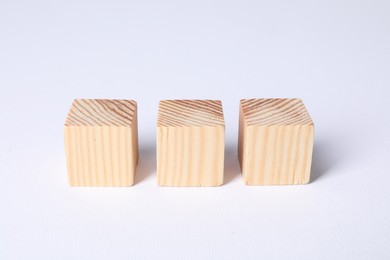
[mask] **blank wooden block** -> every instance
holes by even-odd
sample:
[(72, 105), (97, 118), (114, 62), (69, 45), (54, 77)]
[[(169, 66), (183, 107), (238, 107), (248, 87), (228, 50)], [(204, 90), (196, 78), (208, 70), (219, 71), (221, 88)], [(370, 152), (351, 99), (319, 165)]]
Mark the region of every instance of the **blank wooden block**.
[(72, 186), (131, 186), (133, 183), (138, 157), (137, 109), (136, 101), (130, 100), (86, 99), (75, 99), (67, 116), (64, 128), (64, 139), (67, 163), (69, 184)]
[(157, 165), (158, 185), (163, 186), (217, 186), (222, 185), (223, 181), (224, 151), (224, 121), (221, 101), (209, 100), (165, 100), (160, 102), (158, 112), (157, 135)]
[(245, 183), (249, 185), (272, 185), (305, 184), (309, 182), (314, 138), (314, 125), (304, 105), (300, 99), (245, 99), (240, 101), (240, 113), (238, 151), (240, 163)]

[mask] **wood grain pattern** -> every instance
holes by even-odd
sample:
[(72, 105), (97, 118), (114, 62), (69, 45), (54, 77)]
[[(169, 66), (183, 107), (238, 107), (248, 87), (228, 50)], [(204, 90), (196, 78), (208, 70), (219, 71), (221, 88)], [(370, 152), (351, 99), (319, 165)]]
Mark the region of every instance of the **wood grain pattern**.
[(70, 186), (131, 186), (133, 183), (138, 157), (137, 102), (130, 100), (84, 99), (76, 99), (72, 104), (65, 122), (64, 129), (64, 138), (68, 172), (68, 178)]
[(157, 166), (158, 184), (161, 186), (217, 186), (222, 185), (223, 181), (224, 149), (224, 121), (221, 101), (210, 100), (165, 100), (160, 102), (158, 114), (157, 131)]
[(314, 139), (314, 125), (303, 103), (300, 99), (245, 99), (240, 102), (239, 132), (238, 149), (239, 160), (246, 185), (273, 185), (304, 184), (309, 183), (312, 154)]

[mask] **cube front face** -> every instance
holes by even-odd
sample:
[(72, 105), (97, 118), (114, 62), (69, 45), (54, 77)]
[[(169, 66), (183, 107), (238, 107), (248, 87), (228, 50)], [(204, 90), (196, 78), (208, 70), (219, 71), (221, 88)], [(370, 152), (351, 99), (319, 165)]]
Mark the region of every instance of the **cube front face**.
[(159, 111), (159, 116), (157, 128), (157, 165), (158, 185), (163, 186), (218, 186), (223, 184), (224, 158), (224, 124), (222, 110), (222, 106), (220, 101), (197, 100), (168, 100), (160, 102)]
[(305, 184), (309, 182), (310, 178), (310, 172), (314, 139), (314, 127), (312, 121), (303, 104), (300, 99), (252, 99), (250, 100), (242, 100), (240, 106), (240, 120), (238, 153), (245, 183), (249, 185), (274, 185)]
[(75, 100), (69, 112), (67, 120), (64, 127), (64, 140), (68, 172), (68, 178), (70, 186), (129, 186), (133, 185), (134, 178), (138, 157), (137, 109), (135, 101), (121, 100)]

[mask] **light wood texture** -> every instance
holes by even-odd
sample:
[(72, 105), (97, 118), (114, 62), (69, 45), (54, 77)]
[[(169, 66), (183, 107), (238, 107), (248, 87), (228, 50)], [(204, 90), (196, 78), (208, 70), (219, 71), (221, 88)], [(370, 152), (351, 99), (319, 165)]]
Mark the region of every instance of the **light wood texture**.
[(245, 183), (249, 185), (274, 185), (305, 184), (309, 182), (314, 138), (314, 125), (304, 105), (300, 99), (243, 99), (240, 103), (238, 154)]
[(85, 99), (77, 99), (73, 101), (64, 126), (64, 140), (67, 163), (69, 185), (73, 186), (132, 186), (138, 159), (137, 106), (136, 102), (132, 100)]
[(223, 184), (224, 148), (224, 134), (225, 128), (221, 101), (209, 100), (165, 100), (160, 102), (158, 114), (157, 133), (157, 165), (158, 185), (163, 186), (218, 186)]

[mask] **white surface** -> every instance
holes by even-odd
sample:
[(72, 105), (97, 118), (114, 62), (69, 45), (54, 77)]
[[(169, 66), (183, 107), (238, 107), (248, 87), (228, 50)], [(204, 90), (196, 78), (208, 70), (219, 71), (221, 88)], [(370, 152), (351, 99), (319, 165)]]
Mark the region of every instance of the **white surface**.
[[(0, 1), (0, 125), (0, 259), (390, 259), (390, 91), (390, 1), (343, 1), (328, 1), (132, 1), (108, 1), (99, 3), (80, 1), (45, 2), (37, 1)], [(316, 125), (312, 182), (305, 186), (249, 187), (243, 184), (236, 157), (236, 147), (239, 99), (253, 97), (302, 97)], [(73, 98), (128, 98), (137, 100), (139, 105), (140, 159), (136, 185), (129, 188), (70, 188), (67, 184), (62, 129), (66, 114)], [(158, 99), (201, 98), (222, 99), (226, 120), (226, 162), (225, 185), (217, 188), (161, 188), (156, 186), (155, 129)]]

